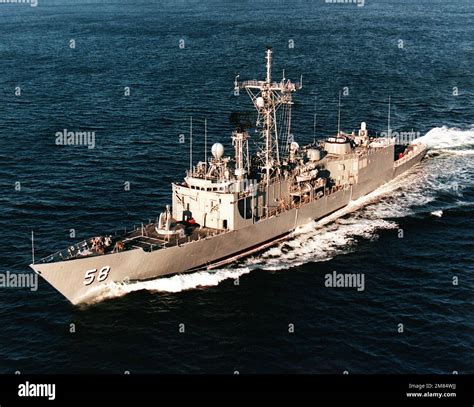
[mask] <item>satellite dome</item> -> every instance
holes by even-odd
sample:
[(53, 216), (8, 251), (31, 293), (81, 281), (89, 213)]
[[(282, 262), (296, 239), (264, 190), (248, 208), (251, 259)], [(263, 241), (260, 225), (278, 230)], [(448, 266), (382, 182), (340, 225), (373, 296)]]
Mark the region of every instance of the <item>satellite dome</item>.
[(219, 159), (223, 156), (224, 152), (224, 146), (220, 143), (216, 143), (212, 145), (211, 152), (214, 158)]
[(258, 97), (256, 100), (256, 104), (258, 108), (263, 108), (265, 104), (263, 97)]
[(309, 149), (307, 152), (307, 156), (310, 161), (319, 161), (321, 158), (321, 154), (320, 150), (316, 149)]
[(293, 141), (294, 142), (291, 142), (290, 146), (290, 150), (296, 151), (299, 150), (299, 145), (298, 143)]
[(365, 131), (366, 129), (366, 122), (361, 122), (361, 130)]

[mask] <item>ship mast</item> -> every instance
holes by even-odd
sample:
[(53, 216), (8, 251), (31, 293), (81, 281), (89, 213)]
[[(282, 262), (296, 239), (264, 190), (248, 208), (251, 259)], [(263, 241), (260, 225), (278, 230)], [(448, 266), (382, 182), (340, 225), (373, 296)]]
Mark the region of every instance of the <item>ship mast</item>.
[(316, 97), (315, 95), (314, 102), (314, 108), (313, 125), (313, 144), (316, 144), (316, 128), (317, 120), (316, 101)]
[[(264, 120), (266, 145), (265, 152), (265, 162), (266, 180), (268, 184), (270, 177), (270, 172), (273, 164), (272, 159), (272, 142), (273, 140), (271, 136), (272, 120), (272, 103), (270, 91), (271, 81), (272, 50), (267, 48), (266, 55), (266, 86), (262, 90), (262, 96), (264, 101), (266, 102), (264, 106), (264, 112), (265, 122)], [(277, 166), (279, 163), (277, 160)]]
[(388, 101), (388, 113), (387, 130), (387, 137), (390, 138), (391, 138), (391, 125), (390, 121), (391, 117), (391, 96), (389, 96)]
[(207, 180), (208, 163), (207, 154), (207, 120), (206, 118), (204, 122), (205, 130), (205, 149), (204, 153), (205, 157), (205, 178)]
[(340, 134), (340, 127), (341, 109), (341, 93), (339, 90), (339, 94), (338, 111), (338, 121), (337, 136), (341, 135)]
[(261, 152), (261, 167), (264, 178), (268, 186), (272, 176), (280, 171), (279, 132), (277, 125), (276, 114), (279, 107), (283, 105), (292, 105), (292, 92), (298, 90), (302, 87), (301, 83), (294, 83), (284, 78), (279, 82), (272, 82), (272, 51), (269, 47), (266, 52), (266, 76), (265, 81), (253, 80), (238, 82), (237, 77), (234, 85), (236, 89), (245, 89), (250, 97), (258, 114), (256, 126), (260, 131), (262, 139)]
[(249, 171), (249, 166), (250, 162), (249, 158), (248, 137), (249, 139), (248, 133), (240, 129), (232, 133), (232, 139), (235, 150), (235, 174), (238, 180), (242, 180)]

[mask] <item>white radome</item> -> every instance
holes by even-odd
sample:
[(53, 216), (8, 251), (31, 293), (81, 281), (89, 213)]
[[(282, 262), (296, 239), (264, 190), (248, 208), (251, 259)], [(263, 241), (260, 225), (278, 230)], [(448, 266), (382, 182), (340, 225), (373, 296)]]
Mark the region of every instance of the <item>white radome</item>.
[(216, 143), (212, 145), (211, 152), (214, 158), (219, 159), (223, 156), (224, 152), (224, 146), (220, 143)]
[(321, 158), (321, 154), (320, 150), (316, 149), (309, 149), (307, 152), (307, 156), (310, 161), (319, 161)]
[(361, 122), (361, 130), (364, 131), (366, 130), (366, 122)]
[(258, 97), (256, 100), (256, 104), (258, 108), (263, 108), (265, 104), (263, 97)]
[(299, 149), (299, 144), (296, 142), (291, 142), (290, 147), (290, 149), (294, 151), (298, 151)]

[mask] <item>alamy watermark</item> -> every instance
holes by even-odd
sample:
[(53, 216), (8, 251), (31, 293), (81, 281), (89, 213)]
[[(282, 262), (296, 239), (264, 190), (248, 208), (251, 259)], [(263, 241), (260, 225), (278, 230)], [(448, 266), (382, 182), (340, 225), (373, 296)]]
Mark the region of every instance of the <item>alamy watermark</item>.
[(62, 146), (71, 145), (84, 145), (91, 149), (95, 148), (95, 131), (68, 131), (68, 129), (63, 129), (63, 131), (58, 131), (55, 135), (56, 138), (55, 143), (57, 145), (64, 145)]
[(389, 130), (391, 131), (384, 131), (380, 133), (380, 136), (386, 138), (395, 138), (396, 145), (397, 144), (408, 144), (420, 137), (421, 137), (421, 133), (420, 132), (416, 132), (413, 130), (405, 132), (401, 132), (393, 131)]
[(38, 0), (0, 0), (0, 4), (30, 4), (31, 7), (37, 7), (38, 5)]
[(38, 287), (38, 275), (31, 273), (12, 273), (8, 271), (4, 273), (0, 273), (0, 288), (28, 288), (32, 291), (37, 291)]
[(55, 400), (56, 396), (56, 384), (40, 384), (30, 383), (27, 381), (18, 385), (18, 397), (30, 397), (37, 398), (41, 397), (46, 398), (49, 400)]
[(350, 274), (338, 273), (334, 271), (330, 274), (325, 274), (325, 286), (332, 288), (357, 288), (357, 291), (365, 291), (365, 274), (361, 273), (352, 273)]
[(355, 4), (359, 7), (363, 7), (365, 4), (365, 0), (325, 0), (325, 3), (328, 4)]

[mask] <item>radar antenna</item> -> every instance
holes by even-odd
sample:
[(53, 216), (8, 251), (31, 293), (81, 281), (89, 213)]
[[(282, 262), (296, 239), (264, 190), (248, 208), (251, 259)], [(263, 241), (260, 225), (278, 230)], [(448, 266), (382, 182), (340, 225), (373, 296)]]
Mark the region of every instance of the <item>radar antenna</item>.
[(339, 91), (339, 95), (338, 110), (338, 123), (337, 134), (339, 137), (340, 131), (340, 126), (341, 108), (341, 91)]
[(317, 121), (316, 104), (316, 95), (314, 98), (314, 108), (313, 125), (313, 144), (316, 144), (316, 125)]
[(193, 151), (192, 147), (193, 141), (193, 124), (192, 115), (190, 118), (190, 131), (189, 129), (190, 135), (190, 142), (189, 149), (190, 147), (189, 162), (189, 167), (190, 175), (192, 172), (192, 161)]
[(204, 121), (204, 128), (205, 126), (204, 133), (205, 133), (204, 135), (205, 141), (204, 139), (205, 149), (205, 179), (207, 179), (208, 162), (207, 157), (207, 117)]
[(391, 138), (391, 125), (390, 121), (391, 117), (391, 96), (389, 96), (388, 101), (388, 115), (387, 132), (387, 137), (390, 138)]

